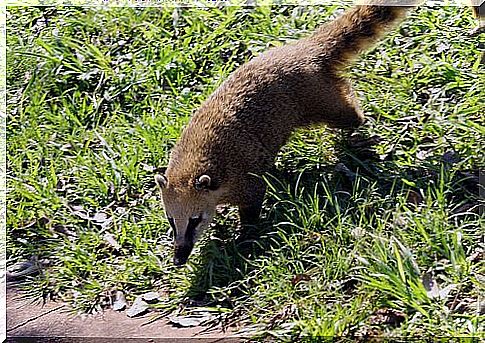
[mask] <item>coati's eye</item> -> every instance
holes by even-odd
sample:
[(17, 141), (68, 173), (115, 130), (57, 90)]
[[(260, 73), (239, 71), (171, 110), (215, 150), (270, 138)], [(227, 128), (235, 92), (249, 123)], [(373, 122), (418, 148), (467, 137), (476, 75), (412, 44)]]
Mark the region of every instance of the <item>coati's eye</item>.
[(195, 189), (200, 191), (203, 190), (217, 190), (219, 186), (218, 181), (213, 179), (208, 175), (204, 174), (194, 180), (194, 185)]
[(186, 231), (186, 239), (190, 240), (191, 241), (194, 239), (196, 231), (197, 226), (201, 223), (202, 219), (202, 216), (197, 216), (189, 219), (189, 222)]

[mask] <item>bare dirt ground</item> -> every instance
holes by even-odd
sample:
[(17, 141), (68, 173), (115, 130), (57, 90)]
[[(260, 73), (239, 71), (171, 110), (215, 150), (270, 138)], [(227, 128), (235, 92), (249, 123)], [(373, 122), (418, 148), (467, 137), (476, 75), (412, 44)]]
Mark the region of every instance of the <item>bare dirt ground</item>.
[(158, 320), (149, 324), (150, 314), (136, 318), (128, 318), (126, 314), (110, 310), (106, 311), (101, 314), (87, 316), (73, 315), (66, 304), (54, 302), (50, 302), (44, 305), (27, 301), (21, 297), (18, 290), (12, 287), (7, 287), (7, 342), (15, 342), (19, 341), (38, 342), (130, 342), (207, 342), (236, 341), (236, 339), (230, 339), (230, 334), (219, 331), (206, 332), (205, 327), (177, 328), (172, 325), (166, 320)]

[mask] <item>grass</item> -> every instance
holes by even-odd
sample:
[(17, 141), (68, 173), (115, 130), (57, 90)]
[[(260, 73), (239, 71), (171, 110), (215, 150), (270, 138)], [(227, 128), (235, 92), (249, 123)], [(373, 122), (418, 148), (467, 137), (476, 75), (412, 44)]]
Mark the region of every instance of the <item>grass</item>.
[[(373, 50), (362, 55), (348, 71), (368, 118), (357, 138), (324, 128), (297, 132), (277, 157), (275, 173), (265, 176), (269, 187), (261, 226), (257, 232), (243, 233), (237, 228), (237, 216), (234, 208), (225, 208), (197, 248), (186, 269), (175, 269), (171, 262), (171, 235), (153, 180), (155, 169), (167, 163), (169, 152), (194, 109), (240, 64), (262, 51), (306, 35), (342, 10), (338, 5), (301, 7), (289, 6), (162, 9), (146, 8), (8, 7), (7, 66), (8, 104), (7, 145), (7, 244), (9, 264), (35, 257), (47, 266), (41, 275), (30, 277), (22, 284), (30, 296), (67, 300), (79, 311), (92, 312), (109, 306), (113, 291), (123, 290), (129, 301), (146, 291), (157, 290), (164, 296), (153, 311), (157, 315), (213, 313), (212, 324), (234, 325), (247, 335), (284, 338), (334, 336), (484, 336), (484, 216), (479, 214), (478, 175), (485, 162), (483, 147), (485, 143), (484, 66), (479, 64), (479, 48), (484, 38), (467, 36), (476, 23), (465, 8), (420, 8)], [(381, 137), (374, 145), (363, 138)]]

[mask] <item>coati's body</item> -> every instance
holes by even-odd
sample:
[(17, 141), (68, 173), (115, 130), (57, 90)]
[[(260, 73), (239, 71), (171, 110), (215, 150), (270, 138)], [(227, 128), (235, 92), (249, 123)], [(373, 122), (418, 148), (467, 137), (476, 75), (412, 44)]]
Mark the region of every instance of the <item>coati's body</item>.
[(375, 41), (388, 25), (394, 22), (406, 12), (406, 7), (358, 6), (347, 11), (339, 18), (323, 26), (311, 36), (281, 47), (271, 49), (240, 67), (212, 94), (193, 116), (173, 150), (165, 176), (157, 176), (157, 182), (161, 187), (165, 209), (175, 233), (175, 264), (179, 265), (185, 263), (199, 234), (210, 222), (218, 204), (230, 203), (239, 207), (242, 224), (253, 223), (258, 219), (265, 191), (265, 185), (259, 176), (271, 167), (278, 152), (296, 128), (322, 124), (338, 128), (355, 128), (363, 122), (363, 116), (349, 83), (339, 72), (364, 48)]

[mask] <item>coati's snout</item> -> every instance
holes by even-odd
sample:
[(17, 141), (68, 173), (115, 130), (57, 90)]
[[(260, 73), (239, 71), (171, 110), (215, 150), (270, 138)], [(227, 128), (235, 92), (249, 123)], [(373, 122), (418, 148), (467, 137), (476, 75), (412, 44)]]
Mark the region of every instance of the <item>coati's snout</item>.
[(175, 219), (168, 214), (167, 217), (174, 234), (174, 251), (173, 264), (180, 267), (186, 263), (198, 238), (208, 225), (209, 223), (207, 213), (202, 213), (202, 214), (190, 217), (189, 216), (188, 222), (183, 219)]
[(155, 175), (155, 180), (161, 191), (161, 195), (167, 218), (174, 234), (174, 252), (173, 263), (177, 266), (181, 266), (186, 263), (190, 255), (197, 240), (209, 225), (213, 217), (217, 203), (217, 194), (213, 181), (209, 175), (204, 174), (191, 180), (190, 179), (167, 175)]

